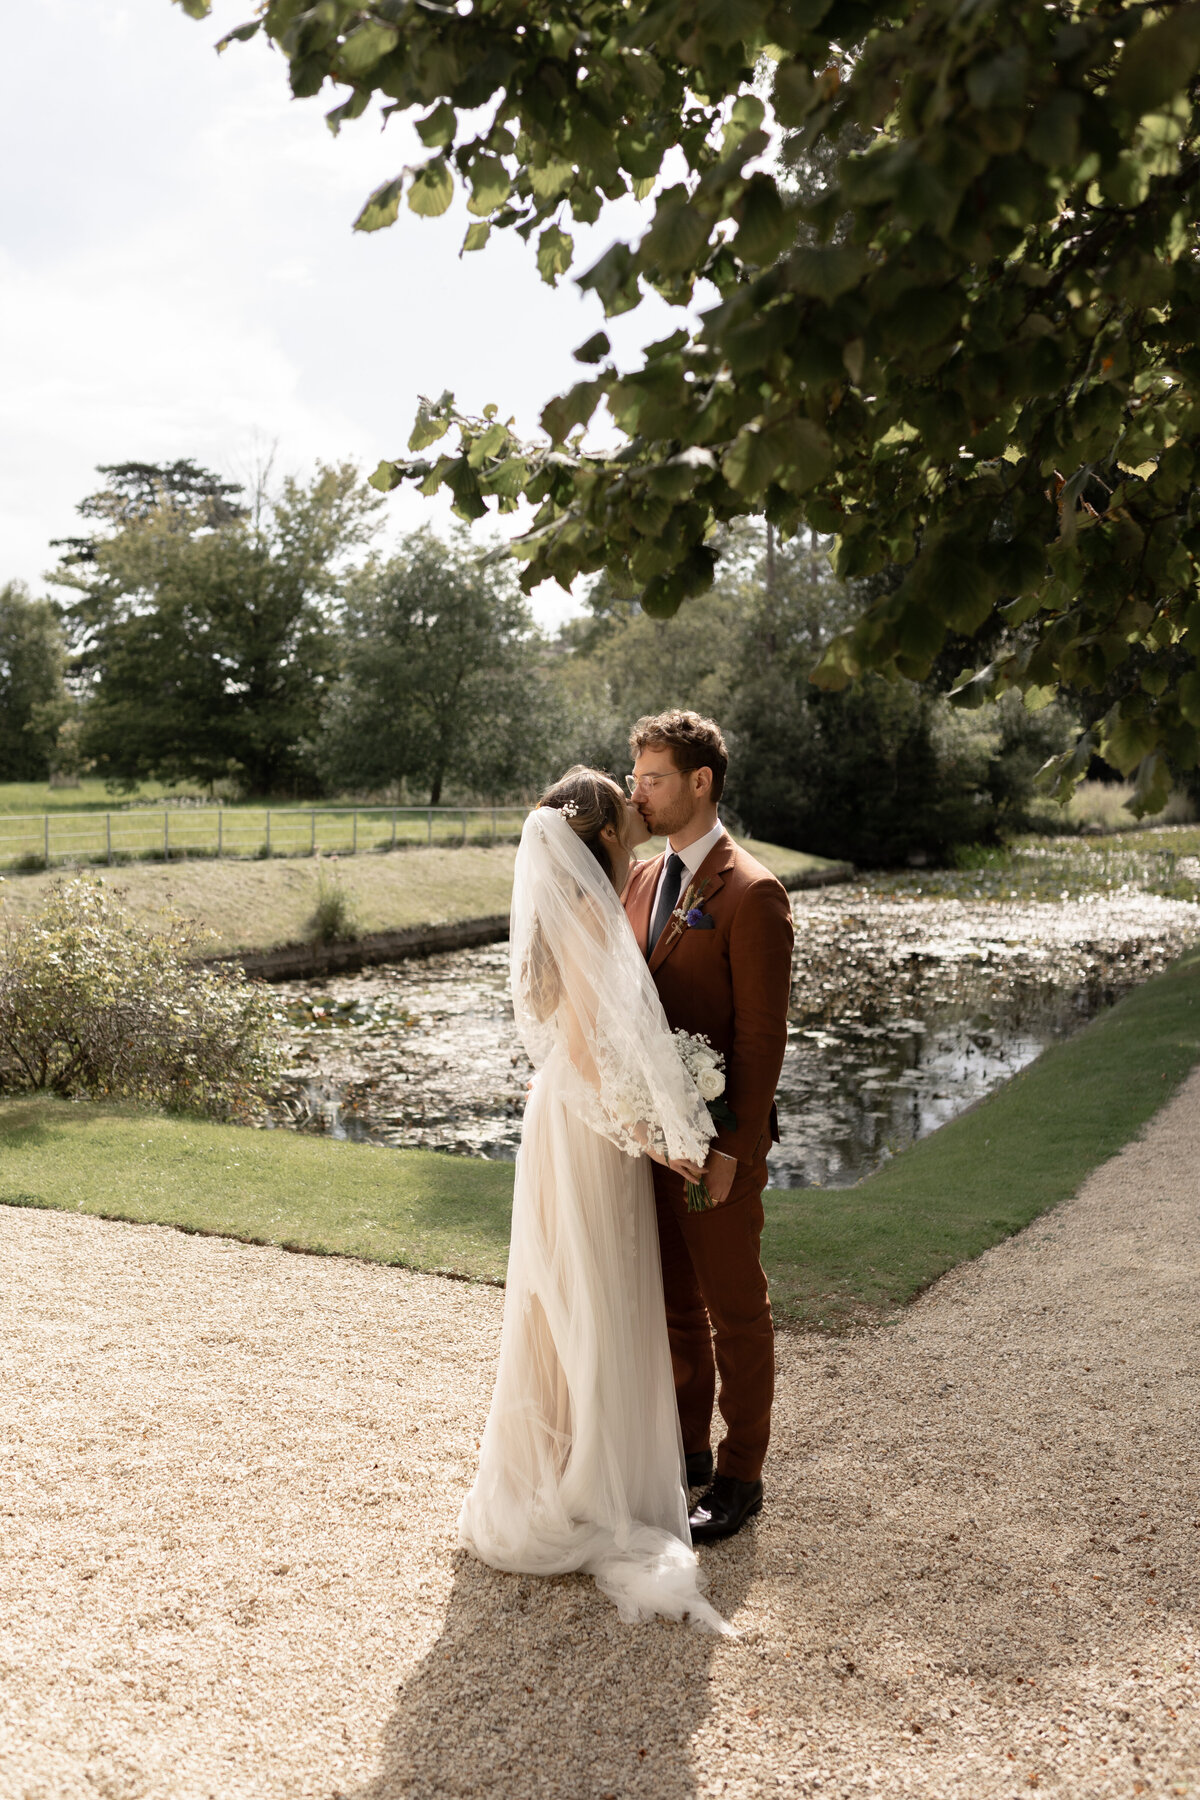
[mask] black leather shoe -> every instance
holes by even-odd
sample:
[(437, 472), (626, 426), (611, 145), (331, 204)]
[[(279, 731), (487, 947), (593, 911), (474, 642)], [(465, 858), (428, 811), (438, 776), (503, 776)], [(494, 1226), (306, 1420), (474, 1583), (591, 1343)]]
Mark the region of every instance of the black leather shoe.
[(693, 1543), (706, 1543), (729, 1537), (737, 1533), (748, 1519), (760, 1512), (763, 1502), (763, 1486), (760, 1480), (746, 1482), (718, 1473), (692, 1510), (689, 1522)]
[(709, 1449), (687, 1454), (685, 1459), (687, 1483), (689, 1488), (706, 1487), (712, 1482), (714, 1467), (713, 1452)]

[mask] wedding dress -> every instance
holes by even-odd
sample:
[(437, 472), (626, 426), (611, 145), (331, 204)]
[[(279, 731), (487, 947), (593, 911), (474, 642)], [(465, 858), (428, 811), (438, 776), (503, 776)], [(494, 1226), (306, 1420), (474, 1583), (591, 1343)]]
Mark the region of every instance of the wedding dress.
[(713, 1125), (679, 1057), (649, 973), (612, 883), (560, 812), (545, 807), (528, 816), (516, 860), (511, 935), (512, 992), (517, 1027), (536, 1070), (516, 1165), (513, 1217), (499, 1364), (476, 1477), (459, 1517), (459, 1543), (494, 1568), (536, 1574), (588, 1571), (629, 1623), (658, 1613), (716, 1631), (731, 1630), (702, 1596), (698, 1563), (690, 1539), (683, 1453), (672, 1376), (647, 1142), (675, 1157), (702, 1162)]

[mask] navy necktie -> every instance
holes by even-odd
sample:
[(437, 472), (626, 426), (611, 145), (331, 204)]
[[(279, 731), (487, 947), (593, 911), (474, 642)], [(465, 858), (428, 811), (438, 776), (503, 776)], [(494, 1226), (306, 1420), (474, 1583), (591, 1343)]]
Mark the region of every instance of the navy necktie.
[(649, 951), (653, 950), (675, 907), (679, 894), (685, 865), (683, 858), (672, 851), (667, 858), (664, 875), (652, 921), (649, 939)]

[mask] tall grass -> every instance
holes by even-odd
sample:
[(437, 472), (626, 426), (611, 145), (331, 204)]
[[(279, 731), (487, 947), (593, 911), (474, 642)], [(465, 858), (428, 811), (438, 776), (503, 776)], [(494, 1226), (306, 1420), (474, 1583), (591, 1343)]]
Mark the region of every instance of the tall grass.
[(1084, 781), (1064, 807), (1048, 806), (1039, 821), (1043, 829), (1105, 834), (1129, 831), (1152, 825), (1174, 825), (1191, 823), (1196, 817), (1195, 808), (1186, 794), (1178, 790), (1172, 793), (1165, 808), (1139, 821), (1128, 809), (1136, 790), (1131, 782)]

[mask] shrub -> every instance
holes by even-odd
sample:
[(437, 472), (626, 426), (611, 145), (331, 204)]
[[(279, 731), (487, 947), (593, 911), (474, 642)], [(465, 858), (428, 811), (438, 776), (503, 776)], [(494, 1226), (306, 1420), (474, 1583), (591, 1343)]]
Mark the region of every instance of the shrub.
[(352, 940), (359, 934), (353, 899), (342, 885), (338, 868), (328, 866), (336, 863), (336, 857), (318, 860), (317, 898), (311, 922), (314, 941), (323, 944)]
[(124, 1098), (222, 1118), (246, 1115), (277, 1074), (278, 1063), (272, 1001), (261, 984), (250, 984), (237, 966), (206, 968), (196, 962), (200, 933), (191, 921), (166, 913), (159, 928), (137, 922), (113, 892), (93, 877), (79, 877), (55, 883), (41, 912), (7, 931), (0, 963), (0, 1087), (96, 1098)]
[(1131, 782), (1103, 782), (1094, 780), (1081, 783), (1067, 804), (1062, 829), (1107, 833), (1139, 829), (1149, 825), (1189, 824), (1195, 817), (1195, 810), (1187, 795), (1177, 790), (1172, 793), (1165, 808), (1159, 813), (1138, 820), (1128, 809), (1134, 797), (1134, 788)]

